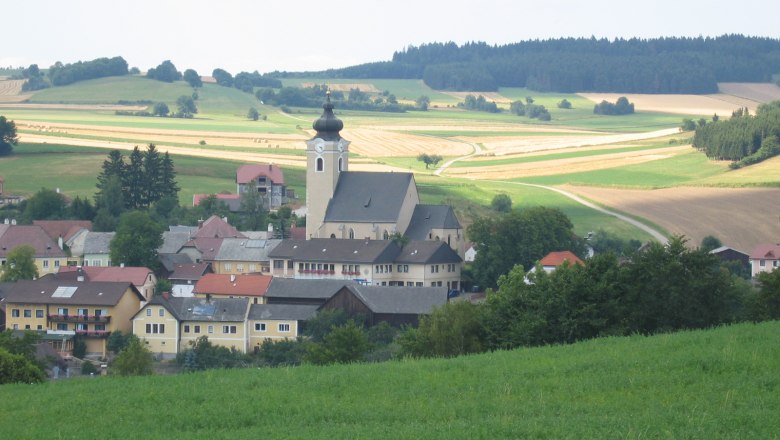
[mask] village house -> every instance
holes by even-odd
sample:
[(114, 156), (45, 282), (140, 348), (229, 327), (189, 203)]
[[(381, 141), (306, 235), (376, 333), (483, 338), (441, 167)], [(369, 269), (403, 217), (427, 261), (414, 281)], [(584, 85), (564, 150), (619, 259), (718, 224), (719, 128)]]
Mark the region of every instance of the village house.
[(236, 172), (236, 191), (238, 195), (248, 192), (254, 192), (259, 193), (262, 197), (263, 203), (266, 209), (276, 210), (287, 202), (287, 189), (285, 184), (283, 171), (277, 165), (257, 163), (255, 164), (245, 164), (240, 166)]
[(85, 235), (82, 252), (80, 265), (84, 266), (105, 267), (111, 266), (110, 251), (110, 244), (115, 235), (115, 232), (89, 232)]
[(316, 315), (318, 306), (312, 305), (268, 304), (252, 304), (248, 315), (249, 345), (253, 350), (257, 350), (266, 339), (274, 341), (288, 339), (294, 339), (302, 335), (304, 323)]
[(173, 271), (168, 278), (171, 283), (171, 294), (175, 297), (190, 297), (194, 296), (193, 291), (196, 283), (205, 275), (213, 272), (209, 263), (188, 263), (175, 265)]
[(339, 290), (346, 285), (352, 285), (357, 283), (350, 280), (301, 279), (286, 278), (274, 277), (271, 282), (266, 293), (265, 298), (267, 304), (311, 305), (319, 307), (323, 304)]
[(68, 256), (44, 230), (41, 226), (33, 225), (2, 224), (0, 227), (0, 265), (5, 265), (8, 253), (17, 247), (23, 245), (30, 245), (34, 250), (34, 261), (38, 271), (39, 276), (51, 273), (56, 273), (61, 266), (67, 266)]
[(464, 250), (464, 233), (451, 207), (442, 205), (421, 205), (413, 173), (383, 172), (349, 172), (349, 142), (339, 135), (344, 123), (333, 114), (333, 107), (328, 97), (322, 116), (312, 124), (317, 133), (307, 144), (307, 191), (306, 202), (307, 210), (306, 239), (326, 238), (370, 240), (386, 240), (400, 234), (412, 240), (431, 240), (446, 242), (462, 259)]
[(233, 238), (224, 238), (216, 254), (213, 258), (212, 266), (215, 273), (224, 274), (270, 273), (270, 263), (269, 252), (275, 248), (281, 241), (276, 239), (269, 240), (263, 239)]
[(750, 258), (751, 276), (755, 278), (761, 273), (766, 272), (771, 272), (780, 267), (780, 244), (760, 244), (754, 248), (750, 254)]
[(87, 281), (116, 282), (131, 282), (147, 301), (153, 296), (157, 281), (157, 277), (151, 269), (144, 267), (138, 267), (124, 266), (120, 267), (86, 266), (82, 267), (74, 266), (68, 266), (66, 267), (61, 267), (59, 272), (54, 276), (54, 279), (63, 280), (74, 280), (82, 278)]
[(166, 295), (157, 295), (132, 317), (132, 332), (147, 345), (149, 350), (164, 359), (174, 358), (176, 354), (190, 347), (199, 337), (206, 336), (211, 344), (235, 349), (243, 353), (247, 353), (247, 316), (249, 312), (249, 300), (245, 298), (177, 298)]
[(430, 287), (444, 286), (452, 290), (460, 289), (461, 259), (445, 242), (414, 240), (410, 241), (402, 248), (393, 240), (352, 240), (310, 239), (305, 241), (285, 240), (269, 254), (272, 260), (272, 276), (279, 277), (307, 279), (353, 280), (360, 283), (381, 286), (426, 286)]
[(8, 328), (15, 330), (31, 330), (45, 333), (47, 341), (59, 352), (72, 352), (74, 337), (84, 338), (88, 354), (105, 357), (107, 352), (106, 340), (111, 331), (119, 330), (128, 334), (132, 328), (130, 319), (136, 312), (144, 299), (140, 292), (130, 282), (99, 282), (83, 280), (63, 280), (48, 278), (33, 281), (25, 280), (18, 281), (8, 289), (4, 302), (6, 307)]
[(526, 274), (525, 279), (526, 284), (531, 284), (530, 276), (536, 273), (538, 266), (546, 273), (551, 273), (564, 264), (575, 265), (573, 264), (584, 265), (584, 262), (571, 251), (555, 251), (549, 253), (538, 262), (536, 266), (532, 267)]
[(64, 249), (65, 245), (76, 235), (84, 232), (92, 230), (92, 222), (87, 220), (34, 220), (32, 225), (40, 226), (46, 232), (49, 237), (57, 243), (60, 249)]
[(209, 273), (202, 276), (197, 282), (193, 290), (193, 296), (203, 298), (243, 298), (250, 299), (253, 304), (263, 304), (265, 295), (273, 277), (259, 274), (246, 274), (242, 275)]

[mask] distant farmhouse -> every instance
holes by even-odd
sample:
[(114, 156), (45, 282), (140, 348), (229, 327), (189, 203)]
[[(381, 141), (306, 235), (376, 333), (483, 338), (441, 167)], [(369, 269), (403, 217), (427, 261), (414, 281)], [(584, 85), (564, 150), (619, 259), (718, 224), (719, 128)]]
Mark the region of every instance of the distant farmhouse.
[[(270, 210), (275, 210), (288, 202), (288, 193), (291, 198), (293, 195), (291, 189), (289, 193), (285, 184), (283, 171), (278, 166), (271, 164), (258, 163), (241, 165), (236, 172), (236, 194), (215, 194), (217, 201), (225, 204), (231, 212), (241, 212), (241, 195), (250, 192), (258, 193), (265, 209)], [(193, 199), (193, 206), (197, 206), (212, 194), (194, 194)]]

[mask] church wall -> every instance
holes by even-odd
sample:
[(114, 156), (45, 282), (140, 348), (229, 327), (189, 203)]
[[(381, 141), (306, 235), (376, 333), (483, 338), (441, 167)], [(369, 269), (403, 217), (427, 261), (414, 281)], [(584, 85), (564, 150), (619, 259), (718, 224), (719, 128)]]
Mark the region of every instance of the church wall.
[[(450, 229), (432, 228), (428, 239), (436, 240), (436, 237), (439, 237), (439, 240), (449, 244), (452, 249), (464, 260), (465, 254), (465, 237), (462, 229)], [(450, 238), (448, 243), (448, 237)]]
[(385, 230), (389, 234), (395, 233), (395, 223), (355, 223), (329, 222), (324, 224), (322, 230), (321, 237), (326, 238), (333, 236), (338, 239), (349, 239), (349, 231), (351, 228), (354, 232), (354, 239), (360, 239), (379, 240), (383, 239)]
[(415, 180), (412, 176), (406, 192), (405, 198), (398, 216), (398, 220), (397, 225), (398, 231), (406, 231), (409, 225), (416, 206), (420, 203)]

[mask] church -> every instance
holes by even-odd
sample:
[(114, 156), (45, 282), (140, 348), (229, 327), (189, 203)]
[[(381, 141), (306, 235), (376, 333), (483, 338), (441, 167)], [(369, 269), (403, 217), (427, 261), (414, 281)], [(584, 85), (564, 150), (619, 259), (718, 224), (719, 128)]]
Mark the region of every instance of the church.
[(444, 205), (421, 205), (413, 173), (400, 172), (359, 172), (349, 171), (349, 142), (340, 136), (344, 123), (333, 114), (333, 106), (328, 95), (322, 116), (312, 124), (317, 134), (307, 142), (307, 181), (306, 204), (307, 208), (306, 239), (326, 238), (372, 240), (386, 240), (399, 233), (410, 240), (443, 241), (462, 258), (464, 251), (464, 237), (463, 230), (451, 207)]

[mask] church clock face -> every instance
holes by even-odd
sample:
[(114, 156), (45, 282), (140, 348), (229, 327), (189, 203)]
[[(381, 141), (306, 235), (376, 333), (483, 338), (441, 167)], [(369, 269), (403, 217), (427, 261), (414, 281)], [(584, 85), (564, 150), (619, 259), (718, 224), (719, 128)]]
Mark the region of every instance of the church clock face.
[(346, 147), (346, 142), (342, 139), (338, 141), (337, 147), (339, 152), (343, 152)]
[(321, 153), (323, 152), (325, 144), (323, 140), (322, 139), (318, 139), (315, 144), (315, 148), (316, 152)]

